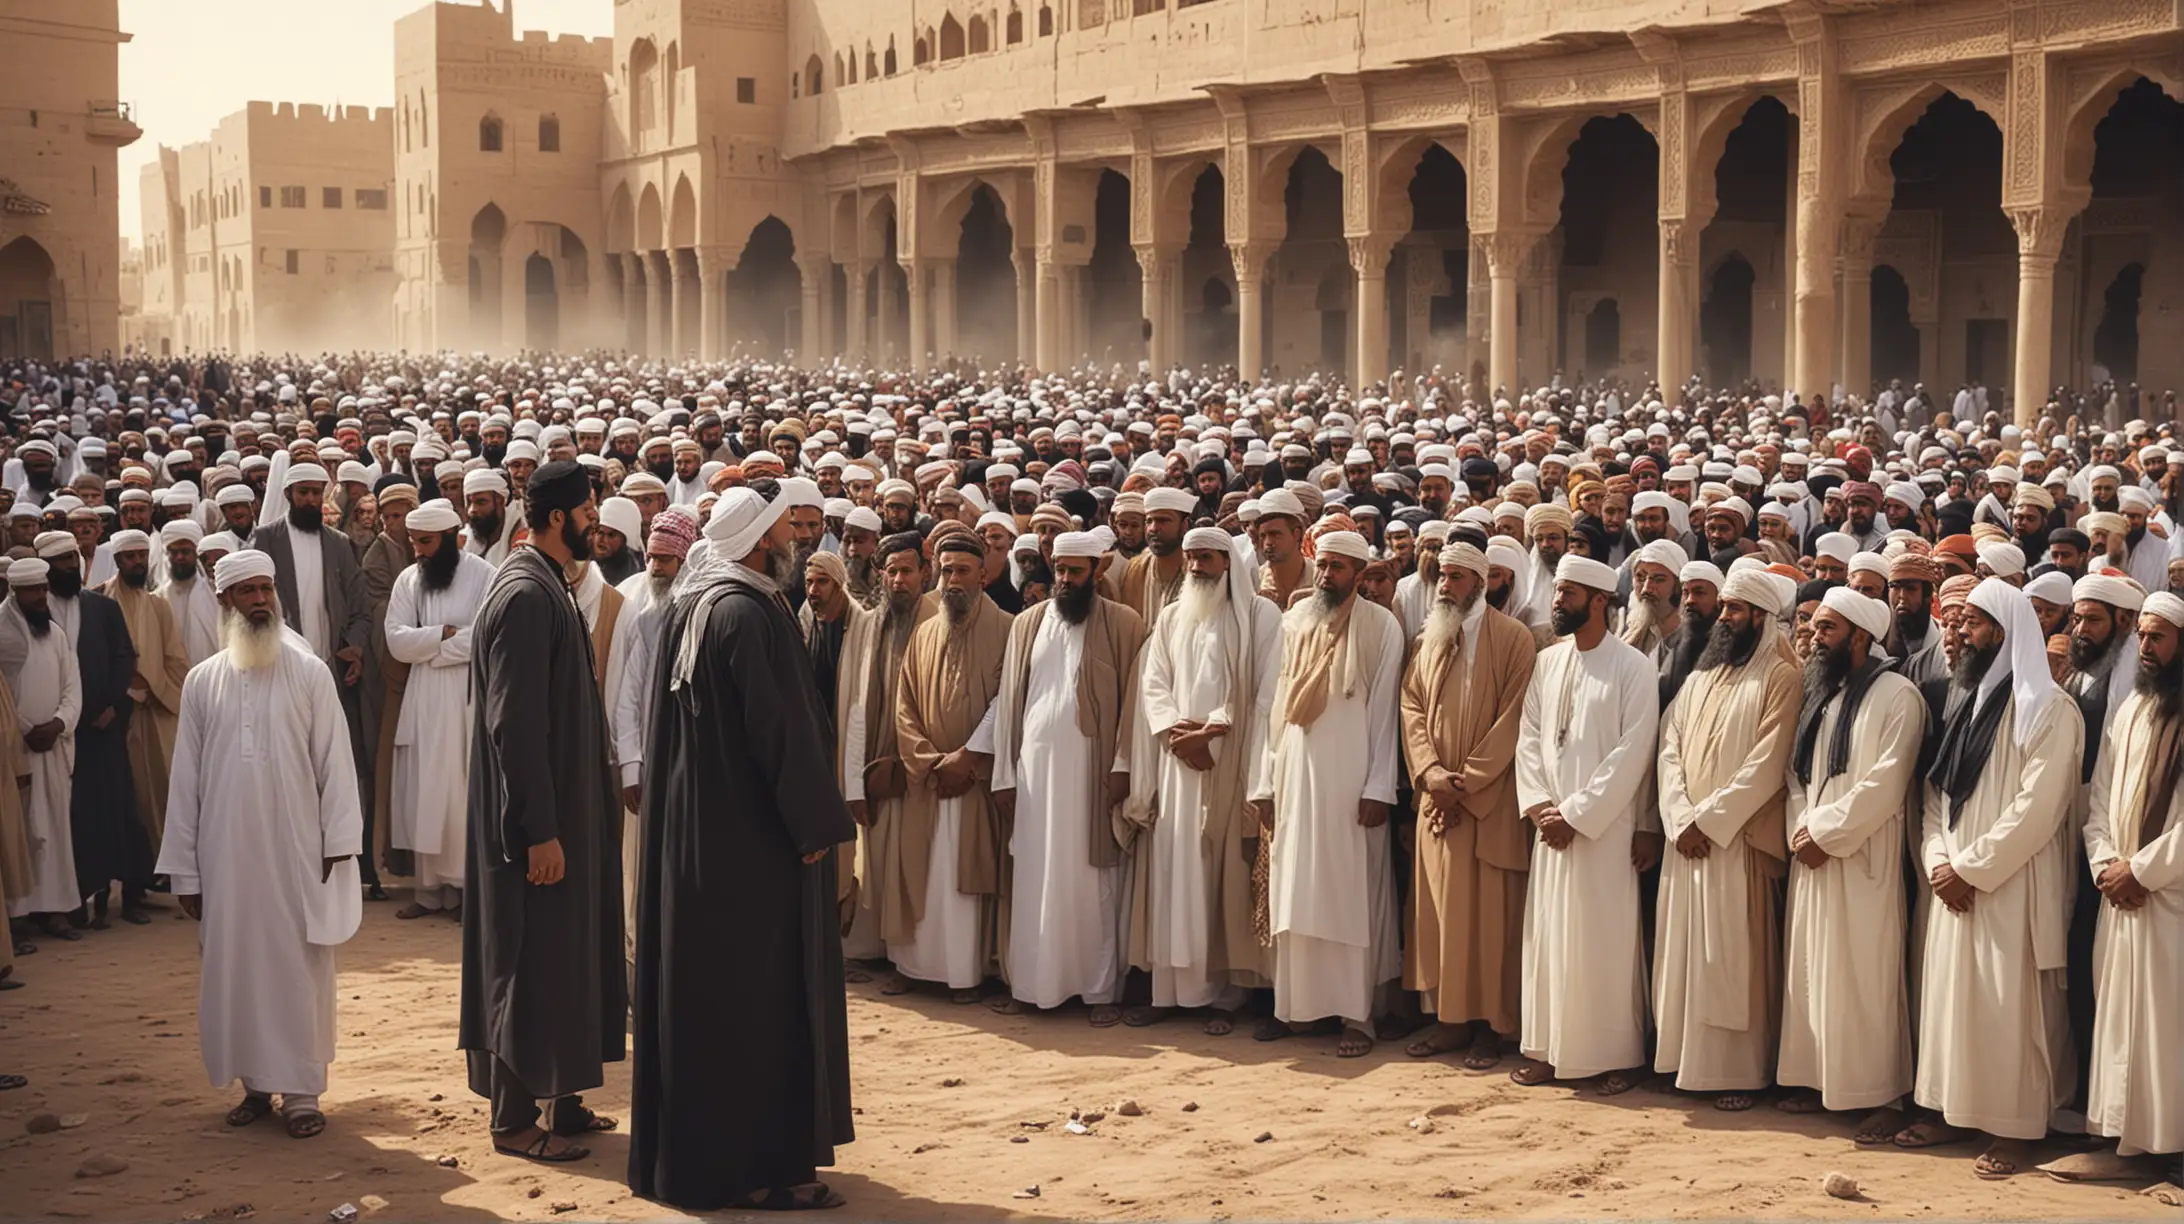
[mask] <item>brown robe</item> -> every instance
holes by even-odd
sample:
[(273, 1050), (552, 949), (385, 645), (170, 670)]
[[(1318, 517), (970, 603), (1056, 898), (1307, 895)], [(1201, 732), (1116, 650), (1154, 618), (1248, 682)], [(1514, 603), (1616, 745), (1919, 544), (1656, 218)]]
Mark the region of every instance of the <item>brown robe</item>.
[(1298, 558), (1299, 575), (1295, 583), (1285, 583), (1279, 580), (1271, 563), (1263, 563), (1259, 570), (1260, 583), (1259, 593), (1273, 601), (1277, 607), (1286, 610), (1292, 603), (1297, 593), (1311, 590), (1316, 580), (1316, 564), (1300, 554)]
[[(1458, 645), (1430, 654), (1421, 645), (1407, 665), (1399, 701), (1406, 759), (1419, 812), (1404, 958), (1404, 984), (1409, 989), (1434, 992), (1436, 1018), (1450, 1024), (1483, 1019), (1499, 1034), (1517, 1034), (1522, 980), (1522, 935), (1531, 842), (1519, 812), (1513, 766), (1524, 701), (1537, 655), (1532, 633), (1524, 624), (1489, 607), (1479, 621), (1468, 667), (1460, 662)], [(1435, 804), (1424, 785), (1428, 771), (1437, 767), (1456, 775), (1463, 787), (1457, 812), (1448, 814), (1438, 837), (1429, 830)]]
[(1172, 558), (1176, 567), (1173, 577), (1163, 581), (1158, 571), (1160, 560), (1149, 549), (1131, 559), (1123, 571), (1118, 585), (1117, 601), (1138, 615), (1143, 624), (1150, 626), (1157, 621), (1160, 611), (1175, 599), (1187, 574), (1187, 562), (1180, 549)]
[[(940, 801), (931, 776), (944, 756), (966, 745), (998, 692), (1011, 618), (981, 592), (975, 595), (963, 625), (952, 625), (944, 613), (923, 620), (910, 637), (897, 687), (895, 738), (907, 781), (880, 884), (882, 938), (889, 942), (910, 941), (923, 917), (925, 890)], [(1006, 876), (1002, 863), (1006, 841), (991, 806), (986, 781), (988, 769), (964, 796), (957, 862), (957, 889), (964, 895), (1000, 896)]]
[(129, 688), (143, 691), (128, 726), (127, 745), (139, 816), (154, 848), (162, 841), (169, 778), (178, 726), (182, 684), (191, 666), (170, 605), (146, 588), (131, 587), (118, 574), (96, 589), (119, 603), (136, 653), (137, 670)]

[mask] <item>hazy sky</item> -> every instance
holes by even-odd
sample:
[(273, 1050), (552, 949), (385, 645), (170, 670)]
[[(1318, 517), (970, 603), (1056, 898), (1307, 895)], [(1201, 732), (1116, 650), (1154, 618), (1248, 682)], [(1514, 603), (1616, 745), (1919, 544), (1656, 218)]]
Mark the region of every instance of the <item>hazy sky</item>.
[[(121, 26), (134, 37), (120, 49), (120, 96), (133, 104), (144, 137), (120, 152), (122, 234), (140, 237), (139, 171), (163, 145), (176, 148), (207, 138), (218, 121), (254, 100), (391, 107), (393, 100), (393, 22), (425, 5), (426, 0), (121, 0)], [(613, 0), (515, 0), (517, 27), (596, 36), (611, 34)]]

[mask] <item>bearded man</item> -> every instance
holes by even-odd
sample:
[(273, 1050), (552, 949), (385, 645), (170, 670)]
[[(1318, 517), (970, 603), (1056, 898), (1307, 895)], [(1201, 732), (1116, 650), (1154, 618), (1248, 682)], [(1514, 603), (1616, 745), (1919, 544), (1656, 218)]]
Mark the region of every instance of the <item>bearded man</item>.
[(1942, 578), (1939, 567), (1928, 557), (1906, 550), (1888, 561), (1887, 599), (1894, 619), (1885, 646), (1890, 657), (1898, 660), (1896, 671), (1919, 686), (1947, 676), (1947, 662), (1943, 646), (1943, 635), (1932, 616), (1936, 593)]
[(1218, 528), (1195, 528), (1183, 540), (1189, 576), (1175, 602), (1154, 627), (1141, 659), (1138, 721), (1153, 750), (1133, 759), (1133, 794), (1124, 811), (1144, 843), (1145, 911), (1132, 922), (1132, 958), (1151, 972), (1151, 1006), (1127, 1011), (1124, 1022), (1136, 1028), (1155, 1023), (1177, 1008), (1209, 1008), (1204, 1031), (1216, 1036), (1229, 1033), (1246, 990), (1271, 985), (1271, 968), (1256, 935), (1251, 870), (1263, 830), (1245, 801), (1264, 754), (1280, 663), (1281, 614), (1270, 599), (1255, 592), (1238, 558), (1239, 545)]
[(1103, 542), (1091, 533), (1069, 532), (1054, 540), (1054, 596), (1012, 619), (996, 708), (991, 802), (1002, 827), (1011, 831), (1012, 914), (1001, 962), (1011, 992), (994, 1007), (1003, 1014), (1057, 1007), (1074, 996), (1089, 1005), (1093, 1027), (1108, 1027), (1122, 1020), (1118, 1000), (1125, 968), (1125, 848), (1118, 840), (1114, 811), (1129, 795), (1128, 753), (1144, 624), (1126, 605), (1101, 598), (1095, 587)]
[[(406, 531), (406, 515), (420, 503), (416, 488), (399, 477), (383, 479), (377, 494), (380, 508), (379, 532), (366, 547), (360, 565), (370, 603), (371, 635), (365, 653), (359, 717), (371, 749), (371, 818), (377, 839), (366, 851), (366, 858), (376, 860), (390, 849), (393, 740), (409, 669), (390, 655), (385, 638), (386, 610), (396, 577), (415, 559)], [(388, 860), (407, 870), (394, 855)]]
[(1433, 520), (1419, 527), (1415, 569), (1396, 580), (1394, 606), (1402, 622), (1405, 642), (1413, 642), (1423, 627), (1436, 601), (1439, 583), (1439, 552), (1447, 541), (1450, 528), (1446, 522)]
[(878, 547), (882, 526), (878, 513), (866, 506), (857, 506), (845, 517), (842, 530), (842, 557), (847, 568), (849, 594), (860, 606), (868, 610), (875, 608), (885, 596), (881, 581)]
[(496, 568), (506, 560), (513, 545), (519, 541), (507, 525), (508, 488), (504, 477), (492, 468), (478, 468), (465, 473), (462, 479), (462, 492), (469, 529), (465, 549)]
[(2048, 667), (2043, 636), (2027, 596), (2005, 580), (1990, 578), (1974, 589), (1964, 616), (1965, 653), (1959, 659), (1957, 680), (1969, 693), (1946, 717), (1924, 792), (1923, 868), (1937, 905), (1929, 909), (1920, 983), (1917, 1102), (1941, 1115), (1906, 1128), (1895, 1141), (1907, 1149), (1961, 1141), (1980, 1130), (1994, 1139), (1974, 1165), (1981, 1175), (2008, 1176), (2025, 1167), (2031, 1145), (2045, 1137), (2054, 1109), (2071, 1096), (2072, 1065), (2065, 999), (2069, 853), (2061, 837), (2079, 780), (2084, 726), (2074, 703), (2063, 699)]
[(1000, 902), (1005, 844), (988, 796), (996, 705), (1011, 620), (983, 592), (983, 544), (970, 531), (955, 531), (935, 542), (941, 612), (916, 625), (904, 654), (895, 710), (895, 734), (904, 789), (898, 829), (885, 841), (879, 881), (881, 933), (897, 975), (883, 990), (904, 993), (912, 979), (944, 983), (957, 1003), (974, 1003), (993, 959), (995, 904)]
[(2132, 689), (2108, 724), (2109, 741), (2093, 776), (2083, 842), (2101, 898), (2093, 975), (2097, 1002), (2086, 1113), (2090, 1132), (2118, 1139), (2117, 1155), (2160, 1154), (2170, 1159), (2184, 1147), (2184, 1089), (2174, 1071), (2184, 1060), (2184, 999), (2179, 999), (2177, 966), (2184, 961), (2184, 739), (2184, 598), (2161, 591), (2148, 596), (2137, 620), (2139, 652)]
[(16, 706), (19, 736), (27, 756), (28, 785), (21, 788), (24, 823), (25, 871), (9, 887), (7, 917), (29, 920), (46, 935), (70, 943), (84, 938), (64, 918), (83, 902), (76, 870), (70, 808), (71, 774), (75, 759), (74, 731), (82, 709), (77, 658), (65, 631), (55, 632), (56, 619), (49, 600), (50, 564), (42, 558), (28, 557), (14, 560), (6, 573), (11, 595), (0, 612), (0, 670)]
[(1631, 559), (1627, 572), (1630, 584), (1628, 609), (1625, 615), (1622, 639), (1644, 654), (1665, 671), (1670, 658), (1668, 642), (1681, 626), (1679, 576), (1689, 559), (1678, 544), (1659, 539), (1641, 546)]
[(837, 705), (841, 788), (858, 831), (857, 904), (843, 948), (849, 961), (875, 961), (886, 955), (880, 932), (880, 877), (894, 838), (900, 831), (907, 781), (902, 765), (895, 718), (904, 655), (917, 625), (940, 610), (938, 598), (927, 598), (928, 568), (915, 532), (887, 536), (874, 546), (880, 566), (882, 600), (867, 619), (853, 620), (845, 632)]
[(197, 547), (204, 535), (202, 526), (188, 519), (175, 519), (160, 527), (157, 538), (165, 560), (153, 562), (158, 576), (152, 584), (153, 592), (167, 603), (180, 637), (188, 665), (193, 666), (220, 651), (218, 609), (210, 577), (202, 573)]
[(1747, 1110), (1773, 1078), (1781, 995), (1780, 901), (1787, 856), (1783, 818), (1785, 783), (1799, 708), (1799, 669), (1777, 624), (1789, 596), (1787, 580), (1746, 568), (1728, 578), (1714, 627), (1696, 669), (1663, 717), (1658, 776), (1659, 811), (1672, 851), (1664, 856), (1657, 903), (1653, 990), (1657, 1032), (1655, 1071), (1674, 1074), (1681, 1090), (1714, 1093), (1716, 1109)]
[(128, 719), (127, 746), (138, 814), (152, 846), (158, 846), (162, 836), (182, 686), (191, 666), (169, 604), (151, 592), (150, 537), (142, 530), (128, 529), (116, 533), (111, 542), (115, 574), (97, 589), (120, 607), (135, 654), (135, 669), (127, 690), (134, 707)]
[(1331, 531), (1318, 539), (1316, 591), (1283, 616), (1282, 668), (1273, 699), (1274, 723), (1251, 799), (1272, 837), (1268, 848), (1268, 928), (1273, 940), (1274, 1013), (1253, 1035), (1260, 1040), (1278, 1040), (1319, 1021), (1337, 1018), (1343, 1026), (1337, 1056), (1359, 1058), (1374, 1048), (1372, 1017), (1377, 990), (1401, 971), (1387, 821), (1394, 800), (1399, 751), (1396, 696), (1405, 650), (1395, 615), (1359, 596), (1360, 579), (1371, 558), (1365, 539), (1354, 532)]
[(1678, 620), (1675, 628), (1664, 641), (1658, 665), (1660, 705), (1663, 710), (1672, 702), (1695, 667), (1708, 643), (1719, 612), (1720, 593), (1726, 582), (1723, 572), (1710, 561), (1698, 559), (1685, 563), (1677, 572)]
[(1181, 489), (1157, 488), (1145, 494), (1145, 552), (1129, 560), (1118, 582), (1120, 602), (1139, 616), (1142, 623), (1151, 624), (1180, 590), (1186, 565), (1181, 546), (1197, 502), (1191, 494)]
[(435, 498), (406, 515), (407, 532), (418, 563), (401, 572), (391, 591), (383, 629), (391, 656), (409, 669), (395, 726), (390, 808), (390, 845), (414, 854), (416, 884), (412, 902), (395, 913), (398, 919), (412, 919), (439, 912), (460, 913), (465, 868), (467, 827), (463, 810), (470, 756), (472, 625), (493, 577), (493, 566), (461, 548), (461, 518), (448, 502)]
[(1437, 1023), (1434, 1030), (1405, 1049), (1414, 1058), (1463, 1051), (1465, 1067), (1490, 1070), (1518, 1040), (1522, 934), (1531, 846), (1519, 814), (1514, 767), (1519, 727), (1538, 647), (1526, 626), (1485, 603), (1488, 564), (1482, 550), (1461, 541), (1442, 550), (1434, 605), (1405, 674), (1400, 700), (1405, 754), (1419, 806), (1419, 831), (1405, 953), (1404, 986), (1421, 992)]

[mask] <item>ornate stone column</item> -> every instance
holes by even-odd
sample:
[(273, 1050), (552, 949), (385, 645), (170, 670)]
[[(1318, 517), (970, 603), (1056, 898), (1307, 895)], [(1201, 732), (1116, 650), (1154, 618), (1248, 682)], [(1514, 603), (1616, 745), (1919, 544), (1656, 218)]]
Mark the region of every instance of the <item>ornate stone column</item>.
[(699, 335), (699, 354), (703, 361), (719, 361), (724, 353), (727, 327), (727, 275), (737, 264), (736, 254), (722, 247), (701, 247), (696, 250), (697, 280), (694, 288), (698, 297)]
[(673, 274), (671, 252), (654, 251), (646, 253), (648, 297), (646, 351), (651, 356), (666, 356), (671, 352), (673, 315), (671, 285)]
[(1037, 356), (1038, 340), (1037, 287), (1038, 272), (1036, 260), (1029, 247), (1018, 247), (1012, 254), (1012, 265), (1015, 275), (1016, 313), (1016, 361), (1034, 365)]
[(1147, 342), (1147, 359), (1150, 370), (1157, 377), (1161, 377), (1176, 363), (1178, 338), (1173, 334), (1177, 319), (1172, 309), (1174, 298), (1172, 282), (1176, 278), (1180, 248), (1149, 243), (1136, 245), (1135, 250), (1141, 269), (1141, 314), (1150, 325), (1151, 334)]
[(874, 303), (870, 352), (875, 362), (883, 363), (891, 360), (896, 331), (893, 284), (894, 273), (898, 266), (891, 261), (881, 260), (874, 267), (873, 286)]
[(824, 252), (796, 257), (800, 275), (800, 334), (798, 338), (798, 361), (808, 369), (830, 357), (827, 333), (830, 321), (832, 259)]
[(1699, 244), (1703, 224), (1686, 217), (1661, 217), (1658, 222), (1659, 235), (1656, 375), (1665, 400), (1671, 405), (1679, 403), (1693, 370), (1693, 326), (1699, 311), (1698, 268)]
[(2051, 203), (2007, 210), (2019, 238), (2018, 304), (2016, 322), (2013, 406), (2015, 422), (2022, 428), (2036, 424), (2051, 389), (2055, 268), (2073, 211)]
[(937, 356), (943, 359), (956, 355), (958, 345), (958, 315), (956, 291), (957, 260), (937, 259), (928, 260), (931, 284), (933, 346)]
[(846, 276), (845, 333), (841, 339), (842, 355), (854, 359), (861, 359), (867, 355), (867, 279), (873, 267), (869, 261), (854, 260), (845, 267)]
[(1367, 387), (1386, 380), (1388, 372), (1388, 323), (1386, 305), (1386, 268), (1396, 238), (1381, 234), (1348, 238), (1348, 252), (1355, 276), (1354, 300), (1356, 329), (1353, 392), (1362, 395)]
[(904, 269), (909, 295), (907, 339), (911, 369), (917, 373), (924, 373), (929, 367), (929, 352), (931, 345), (930, 314), (930, 288), (932, 279), (930, 261), (913, 257)]
[(1237, 363), (1241, 381), (1247, 386), (1255, 383), (1264, 368), (1263, 347), (1263, 310), (1262, 291), (1266, 265), (1278, 245), (1271, 242), (1244, 242), (1229, 244), (1237, 285), (1238, 340)]
[(1871, 283), (1875, 241), (1885, 218), (1853, 215), (1845, 217), (1839, 250), (1841, 338), (1841, 380), (1846, 392), (1870, 403), (1872, 393), (1871, 356)]

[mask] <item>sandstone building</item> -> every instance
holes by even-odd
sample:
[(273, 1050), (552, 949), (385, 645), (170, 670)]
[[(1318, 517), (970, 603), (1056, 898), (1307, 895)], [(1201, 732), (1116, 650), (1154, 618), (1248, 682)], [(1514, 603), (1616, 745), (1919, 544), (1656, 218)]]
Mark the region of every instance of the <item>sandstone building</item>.
[(2184, 383), (2184, 14), (2176, 0), (1174, 0), (615, 0), (611, 40), (521, 34), (510, 2), (427, 6), (397, 24), (391, 339), (407, 349), (614, 346), (667, 355), (721, 355), (737, 347), (924, 362), (948, 353), (1037, 364), (1234, 361), (1251, 370), (1340, 370), (1361, 383), (1436, 365), (1502, 388), (1599, 375), (1866, 391), (1885, 380), (1988, 384), (2026, 413), (2053, 387), (2111, 376), (2160, 388)]
[(126, 107), (117, 101), (118, 47), (130, 37), (119, 28), (117, 0), (0, 0), (0, 44), (8, 48), (8, 68), (0, 77), (0, 359), (119, 351), (118, 151), (141, 135)]

